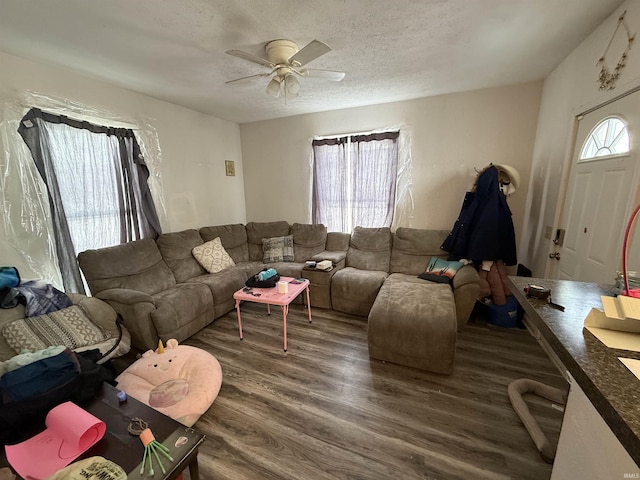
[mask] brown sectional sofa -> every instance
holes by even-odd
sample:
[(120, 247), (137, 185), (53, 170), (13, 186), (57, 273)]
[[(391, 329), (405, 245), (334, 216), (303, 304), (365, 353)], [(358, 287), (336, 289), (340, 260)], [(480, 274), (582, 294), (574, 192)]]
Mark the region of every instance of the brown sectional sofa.
[[(233, 293), (244, 285), (247, 278), (266, 267), (273, 267), (283, 276), (304, 277), (310, 280), (311, 306), (329, 308), (356, 315), (369, 316), (378, 301), (378, 311), (388, 307), (379, 296), (387, 283), (402, 282), (406, 290), (441, 291), (433, 297), (424, 296), (424, 302), (437, 301), (447, 317), (445, 330), (453, 330), (453, 344), (446, 348), (455, 351), (455, 330), (466, 324), (479, 290), (480, 278), (473, 267), (464, 267), (457, 273), (452, 286), (427, 282), (415, 277), (425, 271), (430, 256), (444, 254), (439, 248), (448, 232), (402, 228), (393, 233), (387, 228), (376, 229), (356, 227), (352, 235), (327, 231), (323, 225), (302, 224), (280, 221), (213, 226), (160, 235), (156, 241), (146, 239), (106, 248), (79, 253), (78, 261), (93, 295), (109, 303), (124, 319), (124, 323), (131, 334), (132, 345), (141, 350), (155, 348), (159, 339), (177, 338), (179, 342), (193, 335), (216, 319), (234, 309)], [(216, 273), (207, 273), (191, 254), (191, 249), (217, 237), (221, 238), (222, 245), (237, 265)], [(294, 262), (263, 263), (262, 238), (294, 235)], [(377, 332), (369, 324), (370, 349), (373, 336), (374, 348), (391, 351), (405, 348), (404, 341), (390, 337), (392, 345), (376, 343)], [(331, 260), (335, 266), (330, 272), (304, 270), (305, 262), (310, 259)], [(413, 362), (413, 366), (428, 368), (428, 362)], [(380, 324), (379, 318), (388, 316), (376, 314), (376, 325)]]

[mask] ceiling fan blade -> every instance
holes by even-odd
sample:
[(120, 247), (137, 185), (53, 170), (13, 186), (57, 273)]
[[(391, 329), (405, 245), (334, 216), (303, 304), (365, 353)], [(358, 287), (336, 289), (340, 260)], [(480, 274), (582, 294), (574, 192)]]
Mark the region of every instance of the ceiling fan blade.
[(272, 62), (266, 59), (238, 50), (229, 50), (224, 53), (234, 56), (271, 68), (275, 66)]
[(317, 40), (313, 40), (288, 59), (290, 64), (297, 66), (302, 66), (325, 54), (332, 49), (326, 44)]
[(242, 77), (225, 82), (227, 84), (233, 83), (236, 82), (243, 80), (248, 79), (259, 77), (265, 77), (271, 75), (271, 72), (267, 73), (264, 73), (258, 74)]
[(325, 79), (333, 81), (340, 81), (345, 78), (346, 73), (341, 71), (337, 71), (318, 69), (302, 69), (298, 72), (303, 76), (307, 77), (320, 78)]

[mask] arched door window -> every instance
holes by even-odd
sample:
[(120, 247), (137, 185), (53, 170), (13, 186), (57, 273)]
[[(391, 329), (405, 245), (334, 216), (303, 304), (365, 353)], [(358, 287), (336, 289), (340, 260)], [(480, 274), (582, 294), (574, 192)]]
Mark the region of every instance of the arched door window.
[(578, 162), (583, 162), (614, 155), (620, 155), (628, 153), (630, 149), (630, 138), (626, 123), (620, 117), (612, 116), (604, 119), (595, 126), (587, 137), (581, 151)]

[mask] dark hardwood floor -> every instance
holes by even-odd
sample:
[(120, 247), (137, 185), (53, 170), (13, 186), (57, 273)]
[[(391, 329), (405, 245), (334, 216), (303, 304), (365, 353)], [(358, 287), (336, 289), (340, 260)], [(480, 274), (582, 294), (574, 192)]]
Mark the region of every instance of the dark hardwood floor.
[[(226, 315), (184, 343), (208, 350), (219, 360), (223, 370), (223, 384), (216, 401), (194, 426), (208, 436), (198, 455), (201, 479), (466, 479), (549, 479), (552, 467), (544, 462), (511, 406), (506, 387), (514, 379), (528, 377), (560, 388), (565, 383), (536, 341), (525, 330), (488, 327), (484, 324), (471, 324), (459, 334), (455, 372), (450, 377), (369, 359), (367, 347), (366, 319), (313, 308), (313, 324), (308, 323), (302, 305), (292, 305), (288, 317), (288, 353), (282, 351), (282, 313), (276, 306), (269, 318), (264, 305), (244, 303), (242, 309), (244, 340), (239, 340), (235, 311)], [(549, 438), (556, 444), (563, 414), (540, 397), (529, 397), (530, 408)]]

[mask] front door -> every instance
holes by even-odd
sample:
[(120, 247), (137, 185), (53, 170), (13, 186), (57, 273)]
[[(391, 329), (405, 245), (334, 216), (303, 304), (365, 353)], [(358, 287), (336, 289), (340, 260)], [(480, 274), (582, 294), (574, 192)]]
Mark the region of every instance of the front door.
[(640, 138), (640, 92), (636, 92), (586, 115), (580, 121), (576, 139), (568, 189), (559, 227), (566, 231), (562, 245), (559, 249), (560, 258), (558, 275), (560, 279), (612, 284), (621, 266), (622, 245), (625, 226), (634, 204), (638, 190), (636, 145)]

